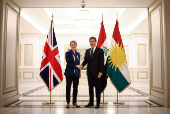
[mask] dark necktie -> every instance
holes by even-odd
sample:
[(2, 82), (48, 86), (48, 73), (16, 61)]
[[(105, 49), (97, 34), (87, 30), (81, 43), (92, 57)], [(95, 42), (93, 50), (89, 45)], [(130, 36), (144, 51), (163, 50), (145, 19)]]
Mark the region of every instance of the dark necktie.
[(92, 47), (91, 54), (91, 60), (93, 56), (93, 49)]

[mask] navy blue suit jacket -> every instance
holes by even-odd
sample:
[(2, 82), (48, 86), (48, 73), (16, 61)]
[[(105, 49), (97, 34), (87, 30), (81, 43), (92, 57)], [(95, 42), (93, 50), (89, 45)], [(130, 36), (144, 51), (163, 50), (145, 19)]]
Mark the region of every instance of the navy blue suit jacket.
[(65, 53), (66, 63), (67, 63), (64, 75), (67, 76), (73, 76), (74, 74), (74, 69), (77, 67), (75, 66), (80, 64), (80, 55), (77, 51), (78, 55), (77, 53), (78, 57), (78, 61), (79, 60), (78, 64), (75, 64), (74, 62), (73, 53), (72, 55), (72, 50), (69, 51)]

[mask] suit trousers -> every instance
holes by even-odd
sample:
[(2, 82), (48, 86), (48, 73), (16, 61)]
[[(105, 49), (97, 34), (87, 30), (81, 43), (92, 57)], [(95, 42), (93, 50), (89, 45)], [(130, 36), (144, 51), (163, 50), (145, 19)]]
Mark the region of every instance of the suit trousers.
[(77, 76), (66, 76), (66, 99), (67, 103), (70, 103), (70, 97), (71, 85), (73, 81), (73, 103), (76, 103), (77, 101), (78, 86), (79, 84), (79, 77)]
[(96, 100), (97, 102), (95, 103), (100, 104), (100, 95), (101, 97), (100, 90), (100, 78), (97, 77), (99, 76), (95, 76), (89, 75), (88, 78), (89, 91), (90, 101), (89, 103), (92, 104), (94, 104), (94, 86), (95, 86)]

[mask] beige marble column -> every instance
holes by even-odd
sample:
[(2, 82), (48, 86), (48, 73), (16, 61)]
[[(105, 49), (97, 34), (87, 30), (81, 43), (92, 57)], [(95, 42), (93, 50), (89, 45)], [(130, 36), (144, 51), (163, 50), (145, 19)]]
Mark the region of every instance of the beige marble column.
[(148, 16), (149, 18), (149, 28), (150, 52), (150, 94), (149, 99), (161, 105), (167, 107), (165, 108), (170, 108), (170, 31), (170, 6), (170, 0), (156, 0), (149, 8)]
[(19, 33), (20, 15), (20, 9), (13, 1), (9, 0), (1, 0), (0, 12), (0, 82), (0, 104), (1, 106), (5, 106), (10, 104), (18, 100), (18, 78), (19, 60)]
[(4, 20), (5, 14), (4, 16), (5, 12), (5, 0), (0, 0), (0, 107), (2, 107), (2, 94), (3, 82), (3, 78), (2, 74), (3, 76), (2, 69), (3, 71), (2, 67), (3, 69), (3, 63), (2, 65), (3, 59), (3, 43), (1, 43), (5, 40), (3, 40), (4, 36), (3, 32), (4, 34)]
[(165, 87), (165, 107), (170, 108), (170, 0), (164, 0), (162, 1), (163, 11), (163, 28), (164, 44), (165, 44), (164, 47), (164, 51), (165, 53), (164, 58), (165, 62), (164, 60), (164, 66), (165, 84), (164, 83)]

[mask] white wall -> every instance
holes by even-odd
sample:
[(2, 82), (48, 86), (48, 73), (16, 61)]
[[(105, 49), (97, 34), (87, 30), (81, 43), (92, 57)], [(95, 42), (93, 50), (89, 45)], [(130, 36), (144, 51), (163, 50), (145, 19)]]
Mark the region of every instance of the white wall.
[[(136, 82), (148, 82), (149, 80), (148, 73), (149, 75), (149, 59), (148, 54), (149, 56), (148, 49), (148, 35), (143, 33), (136, 33), (132, 34), (122, 34), (123, 43), (125, 47), (125, 49), (127, 56), (129, 68), (130, 73), (131, 81)], [(20, 36), (20, 44), (21, 56), (20, 75), (20, 81), (26, 81), (31, 80), (35, 81), (40, 80), (39, 75), (39, 69), (41, 64), (42, 56), (43, 46), (45, 43), (46, 39), (46, 35), (43, 34), (23, 33)], [(78, 47), (76, 48), (82, 47), (89, 48), (89, 38), (92, 36), (96, 36), (94, 37), (98, 38), (98, 34), (94, 33), (95, 34), (90, 33), (90, 34), (85, 33), (81, 34), (58, 33), (57, 35), (56, 33), (57, 42), (59, 49), (61, 64), (64, 73), (65, 65), (65, 51), (68, 46), (69, 48), (69, 44), (71, 40), (76, 40), (78, 45)], [(33, 53), (33, 64), (28, 66), (29, 65), (24, 65), (25, 53)], [(138, 63), (139, 56), (138, 47), (140, 44), (145, 45), (140, 47), (145, 56), (139, 59), (146, 59), (141, 62), (145, 61), (145, 63), (141, 64)], [(32, 44), (33, 48), (32, 52), (29, 50), (25, 50), (25, 44)], [(110, 47), (110, 42), (112, 37), (112, 33), (108, 33), (107, 36), (108, 42)], [(86, 77), (85, 71), (83, 76), (81, 77)], [(23, 78), (25, 77), (29, 78), (27, 79)]]

